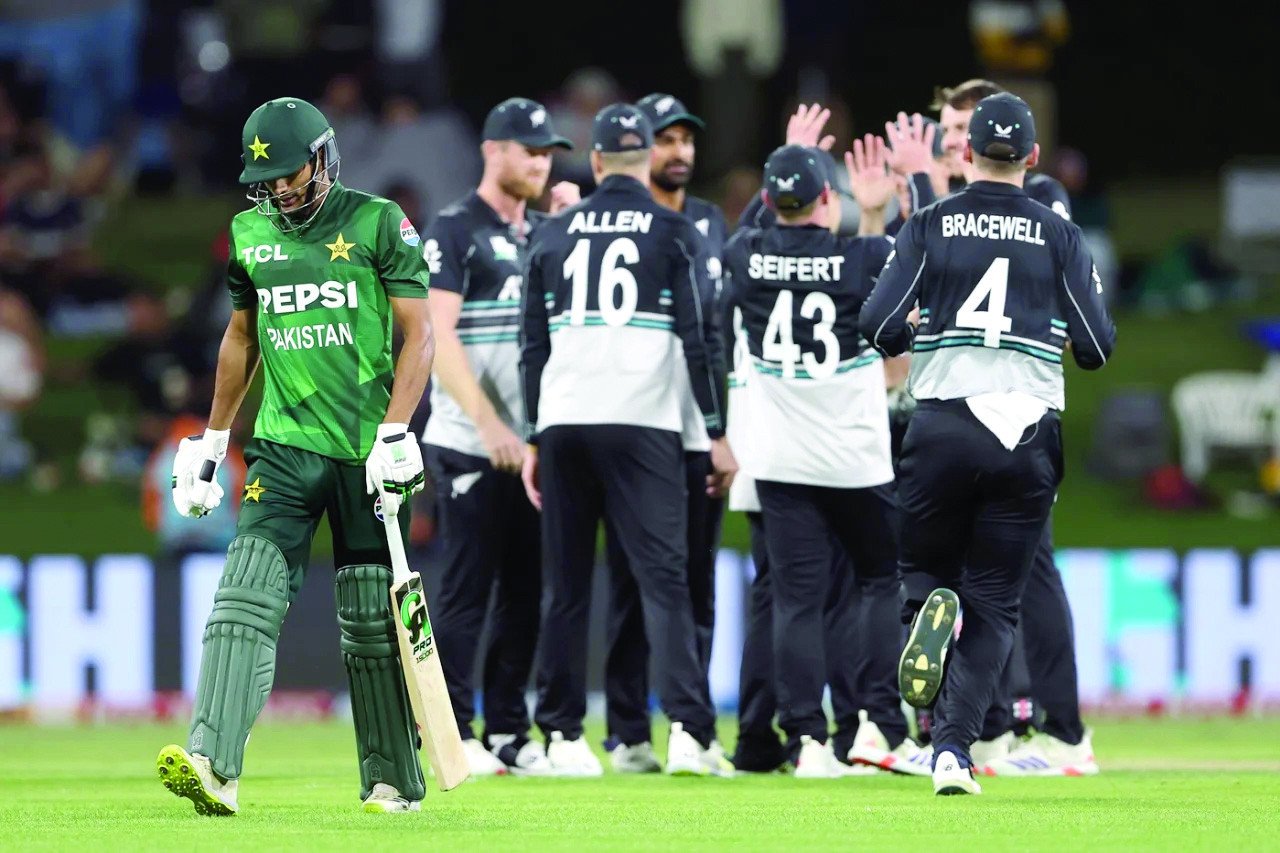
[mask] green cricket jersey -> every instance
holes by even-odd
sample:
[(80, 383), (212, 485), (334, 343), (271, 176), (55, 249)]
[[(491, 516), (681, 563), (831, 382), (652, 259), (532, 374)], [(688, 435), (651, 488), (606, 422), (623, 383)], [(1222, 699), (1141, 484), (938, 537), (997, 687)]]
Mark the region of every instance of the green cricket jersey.
[(313, 222), (298, 231), (284, 234), (255, 209), (242, 212), (231, 221), (228, 284), (236, 310), (256, 310), (258, 335), (265, 375), (264, 396), (255, 426), (255, 437), (352, 463), (365, 461), (388, 405), (393, 375), (391, 297), (427, 297), (429, 276), (415, 228), (396, 203), (335, 184)]

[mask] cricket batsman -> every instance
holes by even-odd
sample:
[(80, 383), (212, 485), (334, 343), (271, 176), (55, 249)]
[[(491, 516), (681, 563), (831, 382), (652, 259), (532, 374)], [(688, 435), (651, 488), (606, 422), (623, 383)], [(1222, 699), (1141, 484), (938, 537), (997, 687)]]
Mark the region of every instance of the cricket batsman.
[[(338, 184), (339, 157), (333, 129), (315, 106), (297, 98), (278, 98), (255, 109), (243, 127), (241, 181), (255, 206), (232, 219), (228, 280), (234, 310), (220, 347), (213, 404), (205, 433), (182, 441), (173, 468), (173, 500), (179, 512), (200, 518), (219, 506), (223, 496), (214, 474), (226, 455), (230, 427), (260, 363), (264, 364), (264, 391), (253, 440), (246, 454), (248, 472), (238, 524), (203, 637), (202, 661), (187, 747), (168, 745), (158, 754), (157, 769), (165, 788), (192, 801), (200, 815), (234, 815), (245, 743), (273, 685), (277, 639), (284, 616), (303, 582), (311, 541), (322, 515), (327, 512), (332, 530), (341, 649), (349, 680), (364, 811), (414, 812), (425, 794), (416, 731), (401, 669), (388, 595), (392, 572), (381, 513), (396, 509), (425, 483), (420, 448), (407, 426), (431, 372), (434, 344), (427, 306), (428, 274), (414, 226), (395, 203)], [(405, 338), (393, 372), (392, 317)], [(407, 505), (397, 513), (403, 532), (408, 528)]]

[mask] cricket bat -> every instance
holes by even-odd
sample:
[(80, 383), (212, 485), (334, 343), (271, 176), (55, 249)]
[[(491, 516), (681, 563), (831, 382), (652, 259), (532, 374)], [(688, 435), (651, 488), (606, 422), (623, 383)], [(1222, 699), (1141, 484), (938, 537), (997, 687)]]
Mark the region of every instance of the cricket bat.
[(386, 511), (384, 501), (384, 520), (393, 573), (390, 597), (404, 677), (412, 708), (430, 764), (440, 790), (449, 791), (462, 783), (469, 777), (469, 770), (434, 639), (420, 574), (409, 569), (403, 542), (395, 513)]

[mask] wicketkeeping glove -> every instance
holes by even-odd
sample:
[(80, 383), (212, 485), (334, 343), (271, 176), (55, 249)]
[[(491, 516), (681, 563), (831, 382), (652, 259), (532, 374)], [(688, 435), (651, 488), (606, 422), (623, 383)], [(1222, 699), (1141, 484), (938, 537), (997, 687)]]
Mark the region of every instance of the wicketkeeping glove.
[(368, 495), (377, 491), (381, 496), (385, 508), (393, 499), (397, 508), (410, 495), (421, 491), (425, 485), (424, 465), (420, 447), (414, 434), (408, 430), (407, 424), (381, 424), (377, 429), (374, 445), (366, 462), (366, 486)]
[(171, 481), (173, 503), (180, 515), (201, 518), (220, 505), (224, 493), (216, 478), (218, 468), (226, 457), (229, 440), (229, 430), (218, 430), (206, 429), (203, 435), (183, 438), (180, 443), (173, 466)]

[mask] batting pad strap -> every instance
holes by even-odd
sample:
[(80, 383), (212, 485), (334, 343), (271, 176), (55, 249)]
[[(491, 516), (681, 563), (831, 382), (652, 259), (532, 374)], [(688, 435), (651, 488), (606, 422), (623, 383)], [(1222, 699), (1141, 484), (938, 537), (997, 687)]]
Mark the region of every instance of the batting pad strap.
[(227, 558), (208, 625), (227, 624), (243, 626), (258, 631), (274, 642), (277, 638), (289, 601), (289, 582), (287, 566), (281, 551), (271, 541), (255, 536), (237, 536), (229, 547)]
[(375, 784), (382, 782), (394, 786), (407, 799), (421, 800), (425, 794), (425, 785), (417, 751), (417, 733), (403, 678), (389, 602), (390, 570), (384, 566), (359, 565), (344, 567), (337, 572), (336, 595), (343, 659), (348, 675), (361, 778), (361, 799), (367, 798)]

